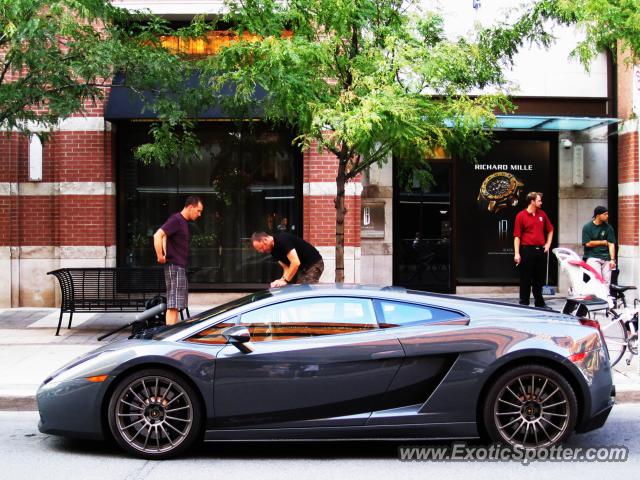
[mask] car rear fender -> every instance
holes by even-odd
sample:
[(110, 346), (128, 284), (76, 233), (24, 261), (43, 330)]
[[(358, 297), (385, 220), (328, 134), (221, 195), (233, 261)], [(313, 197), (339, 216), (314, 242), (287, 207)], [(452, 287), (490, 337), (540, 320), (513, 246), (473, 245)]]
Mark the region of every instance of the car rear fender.
[(476, 410), (477, 417), (480, 423), (482, 416), (483, 402), (489, 389), (495, 380), (505, 372), (521, 365), (530, 364), (542, 365), (553, 369), (562, 375), (569, 382), (575, 393), (578, 403), (578, 411), (577, 426), (582, 423), (584, 415), (591, 411), (591, 396), (589, 392), (589, 386), (581, 372), (573, 363), (563, 356), (547, 350), (534, 349), (516, 351), (505, 355), (497, 360), (484, 372), (485, 378), (478, 399)]

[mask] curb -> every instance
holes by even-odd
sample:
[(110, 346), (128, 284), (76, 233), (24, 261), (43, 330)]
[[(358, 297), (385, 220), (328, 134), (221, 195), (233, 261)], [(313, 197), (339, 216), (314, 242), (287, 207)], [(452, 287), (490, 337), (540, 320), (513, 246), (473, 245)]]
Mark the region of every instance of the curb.
[(622, 390), (618, 389), (616, 392), (616, 396), (615, 399), (616, 403), (640, 403), (640, 390)]
[(0, 398), (0, 411), (36, 411), (38, 410), (35, 396), (5, 396)]

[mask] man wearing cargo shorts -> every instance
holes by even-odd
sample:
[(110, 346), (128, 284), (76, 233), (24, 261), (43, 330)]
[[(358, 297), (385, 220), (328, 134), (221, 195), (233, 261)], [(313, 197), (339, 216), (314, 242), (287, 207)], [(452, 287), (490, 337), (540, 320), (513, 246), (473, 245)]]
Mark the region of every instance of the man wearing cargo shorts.
[(154, 235), (154, 245), (158, 263), (165, 265), (165, 277), (167, 296), (166, 324), (171, 325), (177, 323), (179, 311), (187, 307), (188, 287), (186, 272), (189, 250), (189, 233), (188, 222), (197, 220), (201, 215), (203, 210), (203, 203), (198, 196), (189, 196), (186, 200), (183, 210), (170, 216)]
[(270, 287), (278, 287), (293, 283), (302, 284), (318, 283), (320, 277), (324, 269), (324, 264), (321, 256), (317, 249), (300, 237), (287, 233), (277, 233), (272, 236), (264, 232), (255, 232), (252, 236), (252, 244), (254, 249), (261, 253), (271, 253), (272, 257), (278, 261), (283, 270), (282, 277), (270, 283)]

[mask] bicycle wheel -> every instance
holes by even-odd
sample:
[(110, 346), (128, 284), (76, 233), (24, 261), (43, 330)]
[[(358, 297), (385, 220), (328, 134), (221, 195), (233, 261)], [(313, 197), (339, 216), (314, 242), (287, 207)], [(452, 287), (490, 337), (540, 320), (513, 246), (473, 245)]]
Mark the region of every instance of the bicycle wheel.
[(627, 333), (623, 323), (618, 317), (611, 318), (607, 316), (598, 318), (598, 319), (602, 333), (605, 339), (606, 345), (609, 355), (610, 363), (612, 367), (618, 363), (626, 351), (627, 345)]

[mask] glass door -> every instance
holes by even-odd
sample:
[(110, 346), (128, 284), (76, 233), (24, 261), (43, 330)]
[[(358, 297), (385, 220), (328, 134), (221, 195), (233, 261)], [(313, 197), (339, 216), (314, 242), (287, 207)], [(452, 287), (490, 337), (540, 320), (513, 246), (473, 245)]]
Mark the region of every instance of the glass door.
[(431, 166), (434, 183), (427, 187), (414, 186), (413, 188), (394, 187), (394, 253), (393, 257), (394, 267), (394, 285), (418, 290), (444, 292), (452, 292), (451, 269), (451, 237), (452, 227), (451, 194), (452, 164), (447, 162), (432, 162)]

